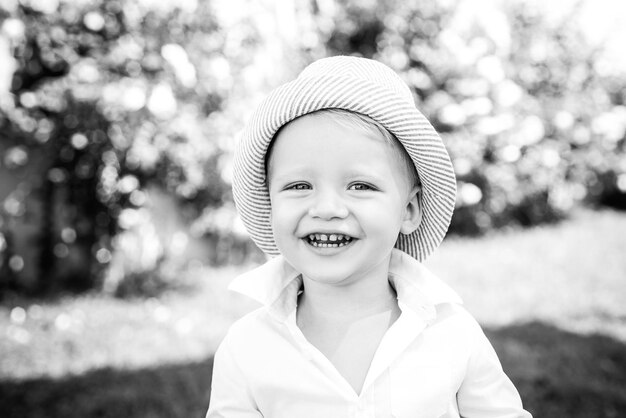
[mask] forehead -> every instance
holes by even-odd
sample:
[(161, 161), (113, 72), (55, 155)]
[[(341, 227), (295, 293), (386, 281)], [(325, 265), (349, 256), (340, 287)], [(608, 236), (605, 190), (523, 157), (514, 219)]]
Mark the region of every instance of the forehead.
[(375, 127), (368, 128), (364, 126), (347, 124), (323, 113), (315, 113), (300, 117), (284, 126), (277, 135), (272, 146), (268, 160), (271, 165), (288, 163), (297, 160), (304, 160), (313, 159), (324, 156), (333, 160), (347, 159), (357, 161), (361, 158), (375, 156), (378, 160), (394, 165), (391, 161), (386, 161), (394, 148)]
[[(393, 171), (400, 171), (402, 176), (417, 184), (415, 170), (409, 156), (399, 141), (389, 135), (385, 137), (375, 125), (358, 120), (358, 115), (342, 114), (332, 114), (322, 111), (303, 116), (285, 125), (275, 137), (266, 156), (266, 172), (269, 177), (272, 168), (300, 160), (318, 156), (325, 151), (330, 152), (334, 156), (345, 155), (353, 161), (362, 160), (364, 156), (375, 154), (378, 163), (386, 163), (393, 167)], [(276, 147), (280, 148), (280, 158), (274, 158)], [(352, 141), (341, 141), (346, 138), (352, 139)]]

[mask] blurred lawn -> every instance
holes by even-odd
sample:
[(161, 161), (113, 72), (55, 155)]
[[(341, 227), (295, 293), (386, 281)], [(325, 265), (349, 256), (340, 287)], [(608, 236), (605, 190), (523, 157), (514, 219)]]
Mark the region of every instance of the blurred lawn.
[(467, 308), (486, 326), (500, 326), (519, 322), (542, 321), (580, 334), (600, 332), (626, 342), (626, 213), (609, 211), (579, 211), (569, 221), (556, 225), (548, 225), (521, 231), (498, 232), (478, 240), (450, 238), (427, 262), (428, 266), (451, 285), (462, 297)]
[[(626, 213), (583, 211), (562, 224), (521, 231), (500, 232), (480, 239), (450, 238), (427, 264), (460, 293), (469, 309), (485, 327), (507, 371), (520, 390), (526, 407), (537, 417), (548, 416), (588, 417), (626, 417), (626, 251)], [(2, 417), (179, 417), (202, 416), (208, 402), (213, 351), (230, 323), (256, 305), (226, 291), (226, 286), (232, 277), (249, 266), (189, 271), (189, 280), (200, 278), (198, 288), (146, 300), (118, 300), (96, 295), (63, 298), (53, 302), (22, 301), (0, 309), (0, 409)]]

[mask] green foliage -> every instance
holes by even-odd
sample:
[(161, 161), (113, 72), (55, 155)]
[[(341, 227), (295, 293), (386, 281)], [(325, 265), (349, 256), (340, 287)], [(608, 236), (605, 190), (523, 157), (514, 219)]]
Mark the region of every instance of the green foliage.
[(591, 45), (576, 22), (582, 11), (575, 7), (555, 24), (536, 9), (520, 2), (511, 2), (499, 10), (479, 9), (476, 13), (457, 2), (424, 4), (391, 1), (363, 7), (357, 2), (344, 1), (332, 31), (327, 36), (331, 53), (359, 54), (380, 59), (399, 71), (418, 96), (419, 107), (441, 134), (450, 152), (458, 179), (459, 199), (451, 230), (458, 233), (477, 233), (514, 224), (528, 226), (560, 219), (581, 203), (623, 205), (626, 194), (626, 133), (625, 81), (609, 69), (601, 47)]
[[(3, 210), (0, 234), (6, 242), (15, 231), (10, 219), (28, 217), (42, 226), (31, 248), (38, 253), (38, 280), (31, 284), (20, 279), (20, 264), (10, 265), (15, 255), (7, 245), (0, 246), (3, 273), (0, 288), (38, 292), (70, 287), (83, 288), (96, 284), (111, 258), (113, 237), (120, 232), (119, 216), (125, 209), (142, 206), (146, 202), (145, 186), (158, 184), (188, 204), (187, 218), (198, 217), (202, 209), (220, 206), (229, 196), (229, 188), (221, 176), (223, 150), (216, 125), (226, 117), (219, 115), (231, 81), (230, 63), (224, 58), (226, 40), (207, 4), (199, 4), (193, 13), (173, 4), (150, 8), (132, 1), (63, 2), (52, 6), (44, 2), (30, 1), (0, 9), (0, 24), (8, 35), (16, 69), (13, 75), (10, 95), (3, 95), (0, 110), (0, 144), (6, 169), (35, 172), (25, 182), (28, 192), (13, 196), (23, 210)], [(41, 217), (37, 216), (28, 198), (42, 204)], [(246, 64), (237, 54), (231, 54), (233, 64)], [(68, 260), (75, 260), (70, 271), (66, 268)]]

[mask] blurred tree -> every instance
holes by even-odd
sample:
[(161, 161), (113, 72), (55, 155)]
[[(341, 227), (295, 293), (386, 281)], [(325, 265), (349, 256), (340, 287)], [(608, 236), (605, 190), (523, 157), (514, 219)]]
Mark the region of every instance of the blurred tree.
[(400, 73), (415, 92), (421, 109), (441, 134), (449, 149), (458, 179), (458, 202), (450, 231), (461, 233), (477, 233), (510, 225), (531, 225), (560, 219), (579, 203), (623, 205), (626, 194), (626, 108), (624, 104), (625, 81), (618, 73), (599, 68), (602, 45), (592, 45), (578, 23), (585, 12), (576, 6), (554, 20), (527, 2), (504, 2), (497, 7), (465, 1), (410, 3), (394, 0), (376, 3), (343, 0), (328, 14), (333, 23), (323, 33), (330, 54), (357, 54), (382, 60)]
[[(144, 186), (151, 182), (162, 185), (184, 200), (193, 200), (196, 217), (200, 208), (221, 205), (227, 189), (217, 167), (221, 152), (203, 119), (220, 109), (226, 87), (223, 81), (230, 76), (222, 52), (224, 42), (209, 8), (199, 5), (194, 14), (175, 6), (152, 9), (135, 2), (101, 1), (49, 3), (42, 1), (24, 1), (14, 5), (12, 10), (1, 10), (0, 19), (4, 35), (9, 39), (16, 64), (9, 95), (3, 95), (1, 112), (1, 147), (5, 168), (15, 175), (18, 168), (29, 172), (16, 185), (26, 185), (27, 192), (10, 192), (3, 200), (4, 238), (12, 235), (7, 231), (20, 223), (37, 224), (36, 243), (28, 244), (38, 255), (27, 260), (38, 263), (32, 278), (23, 278), (24, 262), (4, 263), (1, 285), (4, 289), (39, 292), (70, 288), (87, 289), (99, 280), (101, 271), (111, 259), (111, 239), (119, 230), (118, 218), (125, 208), (140, 207), (145, 201)], [(197, 67), (190, 62), (190, 51), (202, 62), (200, 68), (211, 71), (198, 83)], [(13, 253), (14, 247), (5, 244), (1, 250), (6, 260), (25, 259), (26, 255)], [(221, 74), (213, 68), (221, 66)]]

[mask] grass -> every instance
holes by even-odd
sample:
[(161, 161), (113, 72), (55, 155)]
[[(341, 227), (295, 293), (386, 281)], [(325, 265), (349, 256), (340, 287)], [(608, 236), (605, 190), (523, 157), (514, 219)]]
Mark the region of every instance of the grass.
[[(520, 391), (525, 405), (535, 416), (602, 417), (626, 417), (626, 256), (626, 214), (608, 211), (596, 212), (583, 211), (565, 223), (526, 230), (500, 232), (478, 239), (450, 238), (426, 264), (459, 291), (467, 307), (485, 328), (503, 362), (503, 366)], [(230, 279), (251, 266), (216, 269), (198, 269), (188, 273), (199, 282), (197, 288), (150, 299), (119, 300), (97, 295), (61, 298), (55, 301), (15, 301), (12, 306), (0, 307), (0, 408), (3, 417), (179, 417), (202, 416), (208, 402), (213, 352), (230, 323), (256, 305), (226, 291)]]
[(528, 230), (496, 233), (478, 240), (458, 239), (446, 240), (443, 247), (428, 260), (427, 265), (459, 292), (468, 308), (484, 326), (497, 326), (520, 322), (540, 321), (549, 323), (564, 329), (581, 333), (601, 332), (626, 342), (626, 214), (612, 211), (594, 212), (583, 211), (576, 214), (572, 220), (556, 225), (543, 226)]

